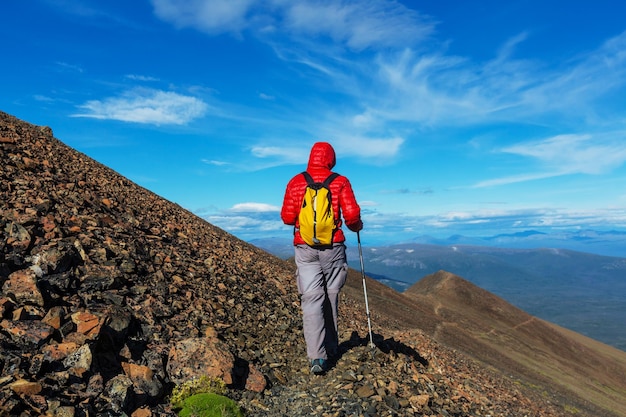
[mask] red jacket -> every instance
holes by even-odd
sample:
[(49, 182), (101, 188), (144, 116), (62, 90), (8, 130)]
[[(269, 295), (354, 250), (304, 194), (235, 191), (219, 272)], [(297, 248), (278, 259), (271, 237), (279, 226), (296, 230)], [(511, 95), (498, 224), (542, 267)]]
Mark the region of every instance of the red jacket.
[[(352, 231), (359, 231), (362, 227), (360, 209), (349, 181), (346, 177), (340, 175), (329, 185), (332, 197), (333, 210), (336, 218), (337, 230), (334, 235), (333, 242), (337, 243), (345, 241), (345, 237), (341, 228), (342, 222), (342, 214), (346, 225)], [(286, 225), (295, 225), (294, 245), (305, 244), (299, 233), (298, 217), (307, 183), (305, 177), (300, 173), (292, 178), (287, 185), (281, 211), (281, 218)], [(336, 164), (335, 152), (331, 145), (325, 142), (318, 142), (313, 145), (310, 155), (307, 170), (315, 181), (322, 182), (331, 174), (331, 170)]]

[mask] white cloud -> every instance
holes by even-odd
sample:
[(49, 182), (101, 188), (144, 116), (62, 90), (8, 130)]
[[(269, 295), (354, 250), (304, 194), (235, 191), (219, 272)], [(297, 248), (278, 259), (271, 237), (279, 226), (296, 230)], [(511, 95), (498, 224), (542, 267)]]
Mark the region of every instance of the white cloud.
[(516, 175), (482, 181), (472, 186), (472, 188), (480, 188), (525, 182), (572, 174), (578, 174), (597, 175), (609, 172), (623, 165), (626, 161), (626, 143), (624, 139), (626, 132), (614, 132), (599, 134), (575, 134), (559, 135), (537, 141), (524, 142), (503, 148), (499, 151), (531, 158), (535, 160), (543, 171)]
[(290, 164), (294, 164), (301, 163), (308, 160), (309, 152), (309, 147), (289, 147), (267, 146), (256, 146), (251, 149), (252, 155), (257, 158), (265, 159), (269, 158), (279, 160), (283, 163)]
[[(210, 34), (239, 33), (248, 29), (257, 34), (270, 25), (277, 36), (268, 40), (282, 59), (294, 61), (315, 68), (332, 79), (358, 102), (369, 106), (389, 123), (399, 120), (430, 124), (455, 123), (473, 124), (510, 118), (543, 118), (547, 112), (559, 112), (564, 118), (575, 109), (593, 112), (592, 100), (625, 84), (626, 60), (626, 32), (604, 43), (594, 52), (574, 60), (566, 61), (558, 68), (550, 70), (539, 62), (514, 58), (516, 47), (532, 36), (524, 31), (506, 41), (492, 60), (482, 63), (474, 62), (463, 57), (446, 55), (440, 46), (433, 52), (425, 42), (434, 33), (436, 22), (397, 2), (385, 0), (333, 0), (327, 1), (193, 0), (185, 2), (170, 0), (152, 0), (155, 13), (158, 17), (179, 27), (192, 27)], [(357, 51), (372, 48), (380, 52), (375, 55), (362, 54), (357, 60), (341, 57), (342, 45)], [(280, 42), (281, 36), (289, 37), (289, 43)], [(302, 42), (298, 48), (289, 48), (294, 42)], [(365, 119), (357, 117), (356, 121), (363, 123)]]
[(479, 182), (473, 185), (471, 188), (481, 188), (505, 185), (545, 179), (563, 175), (566, 173), (560, 172), (546, 172), (544, 173), (523, 174), (492, 179)]
[(611, 170), (622, 165), (626, 160), (626, 142), (624, 138), (626, 132), (618, 132), (613, 134), (579, 134), (559, 135), (539, 141), (519, 144), (505, 148), (501, 151), (538, 159), (550, 167), (557, 168), (560, 172), (567, 173), (600, 174)]
[(82, 73), (84, 72), (83, 68), (77, 65), (71, 64), (64, 62), (58, 61), (60, 62), (56, 62), (56, 65), (59, 71), (66, 72), (73, 72)]
[(125, 75), (125, 78), (132, 80), (139, 81), (151, 82), (155, 81), (159, 81), (159, 79), (154, 77), (142, 75), (132, 74), (129, 74)]
[(37, 101), (46, 102), (52, 102), (56, 101), (56, 99), (43, 95), (37, 94), (32, 97)]
[(224, 33), (240, 34), (249, 29), (260, 35), (277, 34), (292, 36), (292, 41), (299, 39), (306, 43), (308, 38), (327, 37), (354, 50), (414, 44), (428, 37), (434, 31), (434, 23), (429, 19), (395, 1), (383, 0), (368, 0), (352, 1), (340, 0), (320, 2), (316, 1), (301, 1), (295, 2), (276, 0), (272, 1), (252, 0), (192, 0), (184, 2), (172, 0), (152, 0), (155, 16), (178, 27), (191, 27), (212, 35)]
[(281, 211), (279, 207), (264, 203), (246, 202), (248, 203), (239, 203), (234, 205), (230, 210), (232, 212), (276, 212)]
[(333, 142), (333, 145), (338, 153), (342, 155), (355, 155), (359, 157), (369, 158), (373, 158), (381, 160), (392, 158), (398, 154), (405, 140), (401, 137), (383, 138), (373, 138), (361, 136), (356, 137), (352, 136), (345, 136), (338, 134)]
[[(346, 136), (342, 131), (335, 134), (331, 133), (319, 134), (318, 137), (327, 138), (332, 145), (336, 152), (338, 157), (343, 158), (353, 156), (376, 159), (381, 162), (394, 157), (398, 154), (404, 142), (404, 138), (375, 138)], [(291, 164), (306, 164), (309, 158), (310, 149), (315, 140), (311, 140), (299, 147), (257, 146), (252, 148), (251, 151), (253, 156), (260, 159), (267, 159), (275, 162), (274, 165)], [(320, 125), (320, 131), (325, 130)]]
[(172, 23), (179, 28), (186, 27), (191, 27), (210, 34), (228, 33), (229, 32), (238, 33), (246, 28), (248, 24), (247, 17), (250, 8), (255, 2), (255, 0), (189, 0), (185, 1), (171, 0), (152, 0), (152, 4), (154, 8), (154, 12), (160, 19)]
[(397, 231), (411, 229), (416, 234), (427, 234), (435, 232), (442, 234), (464, 234), (478, 236), (503, 233), (501, 231), (509, 231), (550, 228), (572, 229), (581, 228), (620, 228), (616, 225), (624, 225), (626, 218), (626, 209), (622, 208), (581, 210), (576, 210), (557, 208), (542, 208), (538, 207), (503, 210), (487, 210), (443, 212), (434, 215), (420, 216), (395, 213), (375, 213), (375, 215), (365, 214), (363, 219), (366, 230), (372, 232), (380, 229), (387, 235), (392, 235)]
[(237, 211), (232, 209), (227, 211), (212, 215), (202, 217), (212, 224), (234, 234), (242, 239), (250, 239), (270, 236), (277, 234), (282, 234), (289, 236), (288, 230), (293, 226), (285, 226), (276, 210), (265, 211), (263, 210), (258, 211), (250, 210)]
[(202, 159), (201, 161), (206, 164), (210, 165), (219, 166), (225, 166), (230, 165), (230, 163), (225, 161), (214, 160)]
[[(529, 37), (525, 32), (507, 41), (492, 60), (482, 63), (457, 56), (445, 55), (441, 51), (427, 52), (406, 48), (377, 55), (375, 61), (364, 67), (363, 71), (369, 71), (371, 78), (364, 73), (363, 82), (369, 82), (368, 89), (358, 84), (352, 94), (366, 101), (371, 112), (385, 118), (388, 124), (394, 120), (414, 122), (431, 126), (458, 124), (469, 125), (512, 120), (522, 123), (545, 122), (548, 117), (552, 125), (556, 119), (577, 125), (586, 118), (619, 119), (623, 113), (598, 105), (600, 98), (623, 90), (626, 84), (626, 31), (602, 45), (595, 51), (552, 67), (532, 60), (515, 58), (514, 49)], [(607, 112), (600, 115), (600, 109)]]
[[(545, 63), (516, 57), (517, 48), (532, 37), (532, 33), (522, 32), (504, 41), (491, 60), (477, 62), (465, 57), (446, 54), (445, 44), (431, 38), (438, 23), (395, 1), (379, 0), (333, 0), (325, 1), (195, 0), (184, 2), (169, 0), (151, 0), (158, 17), (179, 27), (192, 27), (213, 35), (224, 33), (250, 33), (269, 43), (280, 59), (300, 64), (316, 71), (299, 73), (305, 84), (312, 81), (311, 94), (321, 90), (315, 86), (322, 85), (341, 97), (341, 108), (337, 108), (324, 97), (302, 97), (300, 102), (291, 103), (292, 107), (310, 109), (304, 116), (275, 121), (283, 127), (313, 126), (311, 136), (320, 134), (331, 140), (340, 154), (390, 159), (397, 155), (415, 131), (424, 128), (471, 126), (514, 121), (520, 124), (538, 124), (563, 125), (576, 134), (578, 125), (594, 118), (614, 127), (623, 116), (623, 104), (615, 110), (599, 104), (606, 96), (623, 90), (626, 84), (626, 32), (609, 40), (590, 53), (560, 62), (556, 68)], [(529, 154), (525, 155), (543, 163), (542, 172), (519, 174), (480, 183), (478, 187), (541, 179), (570, 172), (595, 173), (622, 164), (623, 154), (620, 149), (600, 164), (587, 165), (593, 152), (606, 155), (607, 148), (585, 146), (565, 153), (565, 160), (550, 159), (545, 149), (543, 158)], [(264, 167), (303, 162), (307, 159), (308, 149), (274, 147), (270, 144), (252, 148), (252, 156), (265, 160)], [(521, 148), (512, 147), (506, 152), (524, 155)], [(261, 92), (258, 96), (266, 101), (275, 98)], [(558, 143), (544, 145), (556, 153)], [(535, 152), (543, 151), (537, 146)]]
[(530, 109), (535, 108), (542, 112), (548, 109), (570, 112), (582, 108), (593, 115), (596, 109), (592, 105), (595, 100), (604, 95), (623, 88), (626, 82), (626, 31), (621, 34), (608, 40), (596, 50), (575, 60), (566, 67), (557, 68), (552, 74), (536, 73), (533, 85), (521, 94), (522, 102)]
[(169, 124), (182, 125), (202, 116), (206, 113), (208, 106), (201, 99), (172, 92), (148, 89), (134, 89), (124, 93), (118, 97), (112, 97), (102, 100), (95, 100), (89, 101), (78, 107), (86, 111), (82, 113), (77, 113), (72, 116), (98, 119), (160, 125)]
[(363, 0), (359, 1), (332, 1), (323, 3), (308, 1), (284, 3), (289, 6), (285, 12), (286, 26), (293, 32), (311, 36), (328, 36), (338, 43), (342, 43), (355, 50), (361, 50), (372, 47), (405, 46), (422, 40), (432, 33), (434, 25), (415, 11), (407, 8), (396, 2), (381, 0)]
[(285, 230), (284, 224), (279, 220), (260, 219), (249, 215), (210, 215), (204, 217), (208, 222), (242, 238), (264, 237), (264, 233), (277, 231), (280, 230)]

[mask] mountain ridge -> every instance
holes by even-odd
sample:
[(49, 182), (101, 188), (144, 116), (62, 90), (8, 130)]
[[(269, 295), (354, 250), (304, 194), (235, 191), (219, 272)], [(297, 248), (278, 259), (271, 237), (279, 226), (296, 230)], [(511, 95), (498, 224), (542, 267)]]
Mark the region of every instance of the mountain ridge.
[[(520, 369), (525, 366), (529, 366), (531, 375), (541, 375), (556, 384), (566, 381), (585, 381), (584, 387), (577, 389), (578, 394), (590, 400), (593, 395), (602, 391), (599, 381), (607, 376), (617, 386), (626, 386), (626, 378), (624, 374), (602, 364), (601, 360), (585, 354), (588, 346), (594, 343), (589, 339), (579, 335), (575, 338), (567, 337), (572, 334), (557, 326), (530, 315), (489, 292), (476, 287), (468, 281), (444, 271), (440, 271), (421, 280), (410, 288), (407, 292), (409, 296), (418, 297), (421, 303), (430, 306), (435, 314), (454, 326), (456, 333), (461, 329), (487, 340), (496, 340), (500, 343), (490, 343), (489, 347), (495, 347), (498, 354), (512, 359)], [(611, 398), (605, 398), (616, 410), (624, 404), (623, 393), (617, 393)], [(489, 363), (489, 358), (484, 353), (467, 346), (465, 351), (473, 350), (472, 355)], [(458, 335), (438, 336), (435, 331), (435, 339), (441, 341), (451, 338), (455, 341)], [(544, 356), (547, 360), (537, 361), (534, 365), (526, 359), (534, 356)], [(610, 357), (617, 352), (607, 348), (603, 353), (606, 357)], [(436, 330), (445, 334), (445, 329)]]
[[(409, 310), (417, 311), (413, 306), (418, 305), (423, 316), (420, 321), (420, 328), (437, 341), (449, 346), (453, 346), (486, 364), (497, 366), (514, 374), (523, 375), (534, 384), (547, 384), (561, 385), (563, 380), (570, 384), (574, 381), (585, 381), (583, 388), (577, 388), (576, 393), (592, 403), (594, 395), (606, 395), (596, 381), (610, 375), (613, 386), (626, 387), (626, 377), (611, 371), (616, 366), (621, 367), (625, 365), (623, 352), (583, 336), (537, 318), (510, 304), (495, 295), (476, 286), (467, 280), (445, 271), (439, 271), (425, 277), (407, 290)], [(620, 410), (624, 402), (624, 392), (623, 388), (602, 400), (616, 410)], [(588, 357), (585, 352), (592, 346), (601, 346), (602, 355)]]
[[(587, 344), (586, 360), (612, 366), (608, 374), (594, 373), (589, 381), (608, 390), (584, 397), (585, 385), (574, 379), (564, 385), (519, 369), (519, 363), (509, 358), (481, 358), (471, 347), (483, 344), (495, 352), (500, 342), (459, 331), (449, 324), (455, 309), (434, 309), (432, 296), (414, 300), (366, 277), (373, 321), (376, 349), (369, 350), (361, 275), (352, 269), (340, 302), (341, 355), (327, 374), (321, 377), (308, 375), (293, 265), (238, 239), (176, 205), (139, 186), (54, 138), (50, 128), (30, 125), (0, 111), (0, 286), (0, 415), (129, 415), (133, 416), (176, 415), (167, 398), (173, 386), (212, 371), (228, 382), (228, 393), (252, 416), (356, 415), (559, 416), (624, 416), (624, 411), (615, 407), (614, 392), (623, 396), (624, 353), (597, 342)], [(474, 287), (466, 287), (476, 299), (487, 295)], [(496, 322), (479, 314), (482, 325), (495, 326)], [(564, 363), (565, 370), (574, 376), (579, 370)], [(578, 340), (580, 335), (567, 333), (564, 338)], [(549, 339), (554, 326), (541, 335)], [(545, 365), (540, 354), (533, 363)]]

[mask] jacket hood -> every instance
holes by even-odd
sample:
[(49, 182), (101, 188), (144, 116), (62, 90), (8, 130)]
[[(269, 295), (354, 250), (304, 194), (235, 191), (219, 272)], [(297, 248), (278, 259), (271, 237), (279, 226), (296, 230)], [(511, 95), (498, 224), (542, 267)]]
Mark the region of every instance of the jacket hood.
[(335, 152), (333, 148), (329, 143), (325, 142), (318, 142), (313, 145), (310, 153), (307, 170), (326, 169), (331, 170), (335, 166), (336, 162), (336, 157)]

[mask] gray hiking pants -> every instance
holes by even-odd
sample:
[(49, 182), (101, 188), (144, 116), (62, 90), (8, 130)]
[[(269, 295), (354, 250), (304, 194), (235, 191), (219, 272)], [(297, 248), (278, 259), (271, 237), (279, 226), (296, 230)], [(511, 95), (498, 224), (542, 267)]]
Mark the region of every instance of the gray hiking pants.
[(305, 245), (295, 245), (295, 260), (297, 267), (297, 283), (299, 292), (301, 296), (301, 305), (303, 316), (303, 330), (309, 359), (328, 359), (328, 355), (336, 355), (338, 348), (338, 336), (337, 325), (339, 292), (345, 283), (348, 269), (344, 244), (334, 244), (332, 248), (319, 250)]

